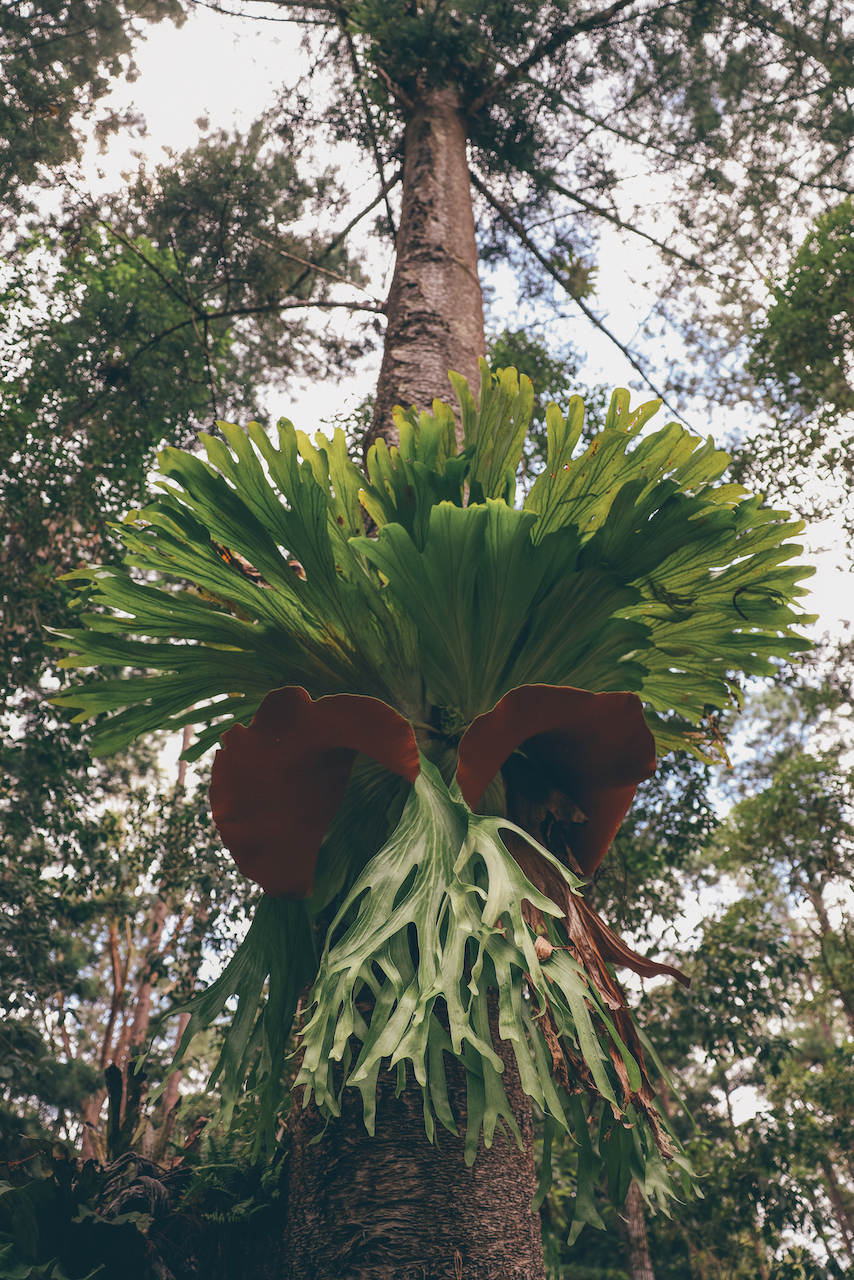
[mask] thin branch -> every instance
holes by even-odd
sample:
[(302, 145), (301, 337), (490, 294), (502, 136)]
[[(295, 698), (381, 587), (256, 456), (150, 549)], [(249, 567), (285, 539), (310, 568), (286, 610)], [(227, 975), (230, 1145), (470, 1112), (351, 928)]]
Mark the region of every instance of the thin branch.
[[(385, 307), (371, 303), (332, 301), (311, 301), (293, 300), (289, 301), (253, 307), (238, 307), (225, 309), (217, 312), (204, 313), (207, 321), (259, 314), (267, 314), (294, 309), (307, 308), (333, 309), (338, 307), (353, 311), (364, 311), (376, 314), (385, 314)], [(183, 328), (193, 324), (192, 316), (160, 332), (136, 350), (126, 363), (130, 364), (146, 351), (167, 337)]]
[(127, 970), (123, 975), (120, 959), (118, 943), (118, 934), (115, 922), (111, 922), (108, 927), (108, 943), (113, 979), (113, 990), (107, 1024), (102, 1041), (99, 1061), (102, 1069), (106, 1066), (110, 1053), (116, 1021), (121, 1004), (127, 975)]
[[(567, 110), (594, 126), (592, 130), (584, 136), (584, 142), (598, 127), (611, 133), (622, 140), (646, 150), (654, 150), (671, 161), (677, 162), (680, 158), (679, 154), (658, 145), (651, 140), (635, 136), (584, 110), (581, 106), (568, 100), (563, 93), (544, 84), (530, 76), (528, 82), (553, 99), (558, 99)], [(641, 99), (636, 93), (632, 98), (616, 107), (612, 114), (621, 114)]]
[[(192, 7), (203, 7), (223, 15), (235, 18), (283, 23), (296, 23), (304, 25), (317, 25), (328, 27), (331, 23), (318, 19), (306, 18), (296, 15), (283, 18), (273, 17), (269, 15), (235, 11), (227, 9), (212, 0), (191, 0)], [(279, 0), (269, 0), (279, 7), (292, 7), (319, 11), (329, 13), (331, 18), (334, 12), (333, 7), (322, 4), (311, 4), (289, 5)]]
[[(355, 311), (363, 311), (379, 314), (385, 314), (385, 306), (380, 304), (326, 300), (292, 300), (283, 302), (253, 307), (235, 307), (216, 312), (207, 313), (207, 320), (213, 320), (245, 315), (262, 314), (301, 308), (312, 308), (329, 309), (342, 308)], [(179, 324), (176, 328), (184, 327)]]
[[(356, 48), (347, 23), (347, 15), (343, 3), (339, 3), (337, 7), (338, 21), (346, 41), (361, 104), (379, 177), (382, 185), (385, 186), (385, 175), (383, 161), (375, 128), (368, 101), (363, 87)], [(388, 194), (386, 191), (385, 205), (393, 240), (396, 244), (397, 234)]]
[(664, 253), (679, 260), (706, 275), (718, 278), (715, 274), (694, 259), (690, 258), (671, 248), (639, 228), (625, 222), (616, 215), (595, 205), (564, 187), (551, 177), (544, 175), (548, 185), (558, 193), (575, 202), (590, 212), (609, 221), (620, 229), (628, 231), (646, 240)]
[(400, 104), (405, 110), (411, 113), (415, 111), (415, 105), (402, 88), (393, 81), (385, 69), (377, 63), (376, 69), (378, 74), (383, 81), (387, 90)]
[(335, 4), (332, 0), (328, 3), (324, 0), (254, 0), (258, 3), (265, 3), (274, 5), (280, 8), (291, 8), (313, 10), (327, 12), (334, 14), (335, 8)]
[(66, 1058), (69, 1063), (73, 1060), (74, 1056), (66, 1023), (66, 1012), (63, 993), (58, 989), (56, 993), (56, 998), (60, 1016), (59, 1027), (61, 1037)]
[(573, 293), (563, 275), (530, 238), (525, 229), (503, 202), (489, 192), (476, 175), (471, 173), (471, 182), (501, 217), (524, 245), (556, 281), (570, 296), (590, 322), (614, 343), (654, 393), (671, 412), (684, 421), (680, 413), (654, 384), (634, 354), (616, 337), (584, 302)]
[(103, 219), (98, 218), (97, 222), (101, 225), (121, 243), (133, 253), (151, 270), (156, 274), (166, 288), (182, 305), (186, 305), (186, 300), (169, 279), (159, 268), (156, 264), (149, 259), (138, 246), (110, 223)]
[(102, 25), (97, 21), (74, 30), (65, 30), (39, 38), (35, 38), (25, 43), (17, 44), (10, 51), (15, 55), (38, 48), (42, 48), (50, 44), (64, 40), (75, 39), (98, 29)]
[[(230, 308), (211, 313), (202, 313), (206, 324), (213, 320), (258, 314), (264, 314), (302, 308), (334, 309), (338, 307), (353, 311), (363, 311), (382, 315), (387, 313), (384, 307), (368, 303), (328, 301), (309, 301), (294, 300), (286, 302), (253, 307)], [(190, 317), (156, 334), (147, 342), (142, 344), (124, 363), (129, 366), (162, 340), (186, 327), (194, 324), (194, 318)], [(81, 414), (90, 413), (106, 393), (103, 389), (90, 399), (80, 410)]]
[(330, 269), (324, 268), (310, 261), (282, 249), (275, 244), (251, 233), (245, 233), (252, 239), (277, 253), (284, 258), (309, 268), (313, 272), (318, 272), (328, 276), (337, 281), (366, 293), (374, 301), (379, 303), (379, 299), (374, 298), (365, 287), (350, 280), (341, 274)]
[[(325, 249), (318, 257), (321, 261), (330, 255), (346, 237), (352, 229), (380, 203), (384, 200), (388, 193), (402, 178), (402, 171), (398, 170), (383, 186), (379, 193), (371, 203), (357, 214), (350, 221), (342, 230), (334, 236)], [(306, 271), (296, 279), (290, 287), (295, 290), (309, 275), (311, 271)]]
[(468, 112), (472, 114), (502, 94), (542, 60), (549, 56), (576, 36), (608, 25), (621, 11), (633, 4), (635, 0), (615, 0), (608, 8), (577, 23), (563, 25), (539, 42), (522, 62), (512, 67), (505, 75), (491, 83), (468, 107)]

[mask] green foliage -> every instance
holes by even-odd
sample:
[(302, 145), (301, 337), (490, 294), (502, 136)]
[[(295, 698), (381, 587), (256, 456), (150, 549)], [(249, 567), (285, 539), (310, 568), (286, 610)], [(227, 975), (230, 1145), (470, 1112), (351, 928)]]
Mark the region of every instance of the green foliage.
[(134, 113), (121, 117), (112, 109), (95, 119), (96, 104), (111, 89), (111, 80), (123, 74), (132, 80), (135, 70), (132, 58), (133, 43), (144, 22), (159, 22), (168, 17), (179, 26), (185, 18), (179, 0), (58, 0), (32, 11), (17, 5), (4, 6), (0, 20), (0, 59), (2, 92), (0, 116), (0, 203), (9, 216), (32, 207), (29, 189), (38, 181), (47, 182), (52, 170), (80, 158), (82, 140), (81, 119), (95, 122), (95, 135), (102, 144), (121, 124), (140, 124)]
[(0, 1182), (0, 1276), (5, 1280), (88, 1280), (111, 1274), (119, 1267), (128, 1280), (149, 1280), (149, 1250), (144, 1232), (151, 1220), (149, 1215), (135, 1210), (103, 1217), (103, 1211), (121, 1200), (122, 1169), (98, 1167), (88, 1161), (81, 1170), (66, 1148), (48, 1143), (34, 1143), (27, 1162), (4, 1169), (13, 1180)]
[(710, 766), (684, 750), (660, 759), (655, 776), (640, 784), (631, 808), (586, 894), (594, 900), (599, 911), (618, 931), (627, 930), (636, 938), (653, 939), (658, 920), (676, 921), (682, 913), (685, 885), (701, 872), (705, 846), (718, 821), (709, 792), (712, 781)]
[(838, 417), (854, 408), (854, 316), (851, 300), (854, 280), (854, 202), (847, 198), (820, 216), (794, 258), (785, 279), (773, 287), (773, 301), (766, 320), (754, 340), (751, 361), (752, 372), (769, 391), (784, 415), (796, 406), (800, 411), (811, 415), (824, 404)]
[[(470, 443), (457, 459), (437, 450), (452, 421), (444, 409), (411, 425), (400, 450), (378, 446), (368, 467), (385, 465), (368, 484), (345, 455), (343, 432), (315, 450), (282, 421), (277, 451), (256, 424), (246, 430), (221, 426), (234, 453), (213, 437), (204, 440), (212, 466), (171, 450), (162, 454), (164, 496), (121, 528), (134, 568), (163, 575), (161, 587), (112, 568), (70, 575), (82, 585), (81, 597), (122, 612), (83, 614), (88, 630), (63, 631), (57, 642), (77, 652), (65, 666), (128, 665), (160, 670), (164, 676), (104, 681), (58, 697), (58, 705), (83, 707), (82, 717), (126, 707), (96, 726), (95, 749), (107, 754), (152, 728), (209, 722), (192, 751), (199, 755), (232, 722), (246, 723), (269, 688), (301, 683), (313, 696), (342, 691), (380, 696), (410, 716), (456, 732), (519, 683), (560, 683), (593, 689), (636, 688), (649, 704), (661, 748), (699, 748), (694, 730), (709, 706), (725, 706), (736, 689), (730, 671), (766, 674), (772, 657), (806, 647), (789, 629), (797, 616), (786, 605), (807, 569), (778, 567), (798, 549), (781, 541), (798, 528), (731, 486), (714, 486), (727, 458), (674, 424), (634, 441), (657, 402), (628, 417), (628, 392), (615, 393), (606, 427), (579, 458), (572, 456), (584, 420), (581, 401), (571, 401), (569, 419), (550, 409), (550, 457), (519, 512), (497, 498), (477, 503), (474, 489), (493, 473), (489, 443), (501, 422), (503, 459), (488, 486), (504, 488), (517, 467), (523, 440), (512, 398), (500, 409), (501, 384), (485, 367), (481, 416), (464, 406)], [(377, 539), (354, 537), (361, 520), (355, 505), (359, 482), (380, 529)], [(675, 707), (683, 719), (674, 723), (654, 716)], [(462, 482), (472, 479), (469, 506), (462, 507)]]
[[(477, 817), (450, 796), (436, 771), (426, 761), (392, 838), (356, 881), (332, 923), (309, 1006), (317, 1009), (303, 1031), (304, 1059), (297, 1083), (306, 1083), (324, 1114), (337, 1115), (340, 1110), (332, 1080), (331, 1063), (346, 1058), (348, 1082), (363, 1092), (366, 1126), (373, 1132), (376, 1079), (386, 1059), (404, 1082), (409, 1061), (423, 1093), (428, 1136), (433, 1137), (434, 1117), (456, 1134), (445, 1086), (443, 1051), (463, 1058), (468, 1080), (466, 1160), (474, 1162), (481, 1125), (488, 1147), (500, 1120), (521, 1140), (500, 1079), (504, 1064), (491, 1047), (487, 988), (498, 987), (499, 1033), (512, 1044), (524, 1090), (555, 1120), (568, 1129), (567, 1115), (549, 1074), (547, 1043), (522, 997), (526, 978), (542, 1009), (550, 1006), (560, 1031), (586, 1063), (602, 1095), (619, 1105), (588, 1009), (589, 1001), (612, 1035), (637, 1088), (641, 1087), (637, 1066), (610, 1023), (599, 996), (579, 964), (562, 951), (555, 951), (547, 965), (541, 965), (521, 911), (524, 899), (554, 918), (564, 913), (528, 881), (504, 845), (498, 831), (513, 826), (503, 819)], [(361, 988), (371, 991), (375, 1000), (369, 1028), (357, 1009)], [(581, 883), (541, 846), (538, 851), (576, 890)], [(350, 1038), (354, 1032), (363, 1045), (357, 1061), (349, 1070)], [(409, 930), (417, 932), (417, 966), (410, 955)], [(447, 1013), (447, 1030), (433, 1013), (437, 999)], [(356, 916), (339, 939), (336, 933), (356, 909)]]
[[(49, 794), (42, 795), (36, 779), (16, 789), (17, 807), (7, 796), (0, 815), (4, 844), (0, 891), (5, 909), (0, 913), (0, 1136), (5, 1158), (25, 1155), (21, 1137), (65, 1132), (76, 1141), (79, 1123), (93, 1097), (104, 1096), (104, 1064), (125, 1052), (141, 983), (151, 982), (151, 1019), (155, 1022), (164, 1004), (186, 999), (196, 980), (204, 951), (209, 955), (228, 954), (234, 945), (229, 936), (253, 903), (253, 894), (221, 847), (210, 824), (205, 781), (194, 793), (170, 795), (156, 772), (133, 778), (131, 762), (118, 760), (93, 768), (87, 798), (73, 796), (74, 779), (48, 777)], [(148, 1064), (149, 1083), (155, 1086), (175, 1048), (161, 1036), (155, 1040)], [(151, 917), (159, 901), (163, 914), (162, 941), (151, 947)], [(149, 1140), (156, 1146), (168, 1137), (155, 1108)], [(94, 1149), (107, 1154), (98, 1128), (92, 1131)], [(56, 765), (56, 755), (47, 753), (47, 762)]]
[[(688, 1111), (674, 1094), (665, 1097), (671, 1122), (684, 1143), (705, 1195), (675, 1208), (673, 1221), (660, 1215), (646, 1223), (657, 1280), (679, 1280), (695, 1271), (749, 1280), (763, 1269), (771, 1277), (840, 1278), (851, 1264), (848, 1225), (854, 1204), (850, 1172), (850, 1130), (854, 1092), (850, 974), (854, 958), (850, 904), (851, 811), (850, 717), (845, 714), (851, 676), (850, 645), (822, 647), (780, 687), (756, 695), (744, 720), (753, 737), (752, 751), (737, 768), (736, 802), (698, 857), (706, 881), (716, 875), (727, 900), (700, 923), (684, 963), (693, 980), (690, 990), (661, 985), (642, 996), (637, 1011), (652, 1039), (663, 1045)], [(559, 1154), (544, 1228), (554, 1276), (619, 1267), (623, 1254), (618, 1237), (586, 1232), (569, 1255), (564, 1242), (577, 1172), (576, 1157), (570, 1149)], [(595, 1207), (608, 1220), (604, 1179), (595, 1186)], [(757, 1113), (739, 1113), (753, 1096)], [(688, 1112), (695, 1115), (700, 1133), (692, 1133)]]
[[(214, 1074), (228, 1115), (246, 1087), (260, 1099), (256, 1142), (272, 1143), (284, 1085), (284, 1056), (299, 989), (314, 974), (301, 1077), (328, 1116), (340, 1109), (329, 1066), (343, 1057), (348, 1084), (361, 1090), (370, 1128), (378, 1073), (390, 1061), (405, 1082), (408, 1062), (424, 1092), (426, 1128), (454, 1126), (443, 1084), (443, 1053), (461, 1058), (467, 1071), (470, 1157), (482, 1126), (487, 1143), (500, 1121), (514, 1128), (488, 1026), (486, 991), (497, 986), (500, 1034), (512, 1043), (526, 1090), (560, 1130), (586, 1134), (587, 1117), (555, 1089), (550, 1045), (522, 994), (526, 980), (597, 1095), (634, 1126), (625, 1152), (610, 1127), (586, 1152), (572, 1231), (600, 1220), (588, 1197), (603, 1159), (617, 1200), (633, 1176), (651, 1205), (665, 1208), (675, 1189), (660, 1157), (653, 1110), (633, 1108), (643, 1076), (584, 969), (569, 954), (560, 909), (526, 880), (498, 833), (507, 820), (474, 816), (447, 792), (459, 733), (514, 686), (541, 682), (601, 689), (635, 687), (650, 705), (661, 746), (699, 746), (695, 729), (711, 701), (727, 704), (736, 670), (768, 670), (768, 658), (801, 649), (787, 604), (802, 570), (776, 567), (796, 550), (781, 543), (794, 528), (733, 486), (717, 485), (727, 458), (674, 424), (641, 436), (657, 401), (630, 414), (628, 392), (615, 392), (602, 430), (578, 453), (585, 408), (576, 396), (564, 415), (548, 407), (549, 458), (519, 510), (509, 504), (533, 405), (533, 386), (510, 369), (493, 376), (484, 361), (479, 409), (462, 379), (456, 383), (465, 435), (458, 454), (451, 409), (436, 401), (433, 415), (401, 414), (399, 448), (373, 447), (365, 477), (348, 457), (343, 432), (312, 442), (283, 420), (276, 449), (259, 425), (219, 427), (227, 441), (206, 437), (207, 463), (173, 449), (161, 454), (161, 498), (116, 528), (130, 550), (126, 572), (112, 567), (75, 573), (83, 601), (109, 608), (83, 614), (85, 629), (55, 633), (72, 666), (108, 665), (162, 672), (85, 684), (57, 700), (88, 715), (110, 711), (94, 730), (102, 754), (153, 728), (207, 723), (191, 751), (197, 756), (235, 721), (247, 723), (269, 689), (302, 683), (314, 697), (341, 691), (381, 697), (427, 731), (421, 775), (400, 816), (400, 792), (376, 791), (374, 773), (357, 770), (345, 805), (350, 825), (367, 809), (381, 819), (351, 859), (334, 826), (320, 854), (317, 903), (266, 902), (223, 977), (192, 1003), (184, 1044), (239, 998)], [(522, 912), (523, 899), (543, 911), (555, 950), (543, 965)], [(312, 916), (324, 951), (318, 969), (308, 931)], [(376, 537), (364, 537), (360, 503), (379, 527)], [(358, 1008), (363, 996), (374, 1003), (369, 1027)], [(447, 1011), (447, 1029), (432, 1013), (438, 999)], [(363, 1044), (351, 1062), (351, 1034)], [(676, 707), (681, 719), (654, 718)]]
[(854, 438), (850, 427), (854, 396), (854, 316), (851, 299), (854, 288), (854, 205), (849, 197), (819, 216), (785, 272), (774, 271), (770, 281), (771, 304), (751, 337), (748, 369), (756, 382), (770, 421), (739, 448), (735, 460), (737, 477), (773, 493), (792, 492), (792, 501), (807, 515), (818, 518), (836, 509), (849, 536), (852, 530), (851, 505), (844, 499), (851, 486)]
[(317, 970), (309, 918), (303, 903), (262, 897), (247, 935), (221, 976), (188, 1004), (171, 1006), (170, 1016), (187, 1011), (190, 1016), (172, 1065), (177, 1070), (195, 1035), (215, 1023), (230, 999), (237, 998), (237, 1010), (226, 1030), (218, 1060), (209, 1082), (209, 1088), (219, 1083), (221, 1105), (216, 1122), (229, 1125), (246, 1086), (262, 1101), (251, 1141), (255, 1156), (264, 1142), (271, 1151), (275, 1144), (275, 1129), (287, 1092), (283, 1085), (288, 1041), (300, 995)]
[[(554, 355), (544, 340), (524, 329), (512, 331), (506, 329), (490, 338), (486, 356), (492, 372), (511, 367), (516, 369), (520, 377), (524, 376), (530, 380), (533, 394), (532, 430), (545, 424), (546, 406), (551, 402), (561, 403), (566, 401), (566, 388), (576, 383), (581, 360), (571, 349)], [(589, 397), (585, 395), (589, 428), (590, 411)]]
[[(354, 348), (344, 343), (330, 358), (303, 325), (281, 317), (284, 294), (301, 302), (325, 291), (311, 269), (282, 256), (273, 241), (301, 259), (313, 253), (334, 269), (350, 270), (344, 250), (327, 251), (317, 237), (297, 238), (282, 229), (337, 195), (329, 174), (316, 184), (304, 182), (272, 128), (258, 125), (245, 139), (211, 135), (193, 152), (138, 178), (103, 210), (70, 211), (66, 222), (18, 242), (0, 276), (4, 318), (0, 335), (0, 503), (6, 520), (0, 554), (0, 651), (5, 707), (0, 728), (0, 842), (0, 1000), (8, 1029), (0, 1044), (0, 1128), (6, 1153), (20, 1152), (21, 1134), (63, 1133), (76, 1142), (86, 1108), (97, 1109), (87, 1134), (102, 1155), (104, 1136), (96, 1122), (108, 1057), (125, 1053), (140, 993), (153, 978), (152, 1017), (165, 999), (180, 1000), (192, 990), (203, 956), (232, 950), (231, 931), (253, 898), (212, 833), (204, 788), (182, 796), (151, 770), (150, 746), (94, 765), (80, 731), (44, 702), (65, 683), (42, 628), (67, 622), (71, 591), (56, 575), (115, 558), (115, 540), (103, 520), (120, 518), (143, 495), (157, 444), (191, 444), (214, 402), (239, 412), (247, 402), (255, 408), (268, 361), (286, 372), (339, 364)], [(145, 1139), (160, 1147), (169, 1141), (170, 1124), (157, 1103)], [(152, 1088), (173, 1048), (158, 1039), (148, 1065)], [(236, 215), (225, 225), (215, 216), (216, 194), (224, 191)], [(161, 947), (150, 943), (153, 914), (165, 907)], [(258, 305), (258, 321), (233, 315)]]

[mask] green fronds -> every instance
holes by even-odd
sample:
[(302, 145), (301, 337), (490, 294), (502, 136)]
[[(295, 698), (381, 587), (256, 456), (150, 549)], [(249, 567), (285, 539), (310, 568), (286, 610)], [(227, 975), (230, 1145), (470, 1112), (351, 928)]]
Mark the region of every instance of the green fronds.
[[(463, 380), (454, 375), (465, 439), (458, 451), (453, 411), (437, 400), (431, 413), (397, 412), (398, 446), (379, 442), (369, 453), (366, 476), (347, 455), (344, 432), (311, 441), (283, 419), (275, 445), (256, 422), (203, 439), (208, 461), (170, 448), (161, 454), (160, 497), (119, 527), (129, 551), (125, 567), (79, 571), (81, 626), (53, 637), (70, 652), (66, 666), (123, 668), (128, 674), (71, 688), (55, 701), (96, 718), (94, 749), (109, 754), (153, 728), (202, 727), (188, 758), (195, 758), (236, 722), (247, 724), (267, 693), (297, 684), (315, 699), (338, 693), (369, 695), (400, 711), (419, 733), (423, 768), (413, 787), (366, 756), (359, 757), (342, 804), (319, 849), (314, 896), (305, 903), (264, 898), (245, 941), (219, 980), (193, 1000), (182, 1047), (238, 1000), (213, 1076), (227, 1117), (246, 1089), (257, 1094), (262, 1112), (256, 1146), (273, 1143), (298, 994), (312, 981), (299, 1079), (327, 1117), (338, 1115), (343, 1088), (358, 1088), (371, 1129), (379, 1072), (395, 1069), (402, 1088), (410, 1072), (423, 1093), (426, 1133), (457, 1129), (446, 1086), (446, 1062), (461, 1064), (467, 1082), (467, 1159), (499, 1129), (520, 1138), (501, 1078), (511, 1052), (526, 1092), (545, 1114), (549, 1141), (568, 1133), (580, 1147), (580, 1171), (573, 1234), (597, 1217), (588, 1185), (603, 1162), (619, 1198), (633, 1177), (649, 1201), (664, 1209), (677, 1191), (661, 1155), (674, 1155), (686, 1191), (691, 1175), (656, 1105), (637, 1031), (593, 938), (577, 879), (531, 835), (502, 817), (475, 815), (452, 786), (460, 735), (511, 690), (532, 684), (639, 693), (660, 752), (685, 746), (706, 759), (714, 746), (700, 727), (708, 713), (738, 697), (740, 676), (768, 674), (776, 660), (808, 647), (792, 630), (804, 566), (786, 564), (801, 549), (787, 540), (802, 527), (721, 479), (729, 458), (675, 423), (650, 431), (657, 400), (630, 412), (628, 391), (615, 392), (604, 429), (579, 453), (585, 406), (574, 396), (565, 420), (555, 404), (547, 409), (548, 461), (521, 507), (513, 504), (514, 481), (533, 407), (530, 383), (510, 369), (492, 375), (483, 363), (479, 407)], [(599, 1138), (593, 1142), (577, 1089), (602, 1106)]]
[[(87, 684), (59, 695), (58, 705), (80, 709), (79, 719), (107, 713), (93, 731), (95, 751), (109, 754), (156, 727), (204, 726), (190, 754), (194, 759), (235, 722), (248, 723), (265, 691), (298, 683), (313, 695), (354, 692), (380, 697), (411, 718), (462, 728), (513, 687), (530, 681), (640, 692), (663, 752), (680, 746), (708, 755), (697, 728), (706, 714), (738, 697), (739, 675), (768, 675), (773, 660), (804, 649), (790, 604), (809, 568), (783, 565), (800, 550), (787, 540), (801, 528), (734, 485), (719, 483), (729, 457), (674, 423), (643, 435), (659, 405), (655, 400), (630, 413), (627, 391), (615, 392), (605, 428), (576, 458), (585, 407), (573, 396), (566, 421), (555, 404), (548, 407), (549, 459), (520, 510), (508, 504), (532, 406), (530, 382), (509, 369), (492, 376), (484, 364), (479, 409), (463, 380), (455, 376), (466, 446), (457, 454), (452, 409), (436, 400), (433, 413), (398, 412), (399, 446), (375, 445), (368, 458), (368, 478), (347, 456), (343, 431), (312, 443), (283, 419), (276, 448), (260, 426), (220, 426), (224, 439), (204, 438), (208, 462), (171, 448), (161, 453), (162, 497), (121, 526), (130, 573), (99, 568), (69, 575), (81, 585), (82, 627), (57, 633), (54, 642), (71, 650), (65, 666), (109, 665), (157, 674)], [(377, 537), (364, 537), (363, 507), (379, 529)]]

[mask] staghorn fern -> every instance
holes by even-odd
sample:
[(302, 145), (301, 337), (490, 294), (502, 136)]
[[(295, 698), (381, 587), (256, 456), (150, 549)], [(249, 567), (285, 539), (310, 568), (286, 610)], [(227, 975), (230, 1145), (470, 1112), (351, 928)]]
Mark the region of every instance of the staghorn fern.
[[(276, 448), (260, 427), (219, 424), (224, 440), (203, 437), (208, 462), (170, 448), (161, 453), (161, 496), (122, 525), (128, 567), (77, 571), (82, 628), (53, 633), (69, 667), (121, 666), (149, 672), (72, 687), (54, 701), (97, 720), (92, 746), (103, 755), (154, 729), (200, 726), (189, 760), (227, 736), (215, 766), (214, 813), (239, 864), (281, 895), (263, 898), (247, 938), (219, 980), (193, 1000), (182, 1048), (237, 995), (238, 1003), (215, 1074), (227, 1117), (246, 1088), (261, 1098), (258, 1144), (274, 1140), (286, 1048), (301, 990), (311, 982), (300, 1080), (330, 1118), (339, 1111), (329, 1061), (342, 1059), (348, 1087), (360, 1089), (370, 1129), (378, 1072), (394, 1067), (424, 1091), (426, 1133), (457, 1128), (444, 1089), (444, 1054), (462, 1061), (468, 1084), (467, 1155), (502, 1124), (515, 1131), (487, 1016), (487, 990), (497, 990), (499, 1033), (513, 1048), (524, 1087), (547, 1116), (547, 1139), (567, 1131), (580, 1143), (581, 1180), (573, 1232), (592, 1219), (582, 1187), (602, 1161), (622, 1199), (631, 1177), (660, 1208), (678, 1191), (661, 1157), (673, 1158), (685, 1192), (691, 1173), (655, 1102), (641, 1040), (609, 965), (657, 971), (613, 936), (579, 894), (644, 775), (647, 730), (630, 719), (641, 703), (659, 754), (683, 747), (708, 760), (719, 746), (703, 725), (708, 713), (738, 699), (740, 676), (772, 674), (773, 661), (809, 647), (792, 629), (804, 565), (786, 565), (801, 549), (787, 540), (803, 527), (721, 479), (729, 457), (674, 423), (648, 431), (659, 401), (630, 412), (628, 391), (615, 392), (604, 430), (576, 457), (585, 407), (573, 396), (566, 416), (548, 407), (548, 462), (520, 508), (513, 506), (514, 479), (532, 409), (531, 383), (507, 369), (493, 377), (484, 362), (478, 407), (464, 380), (452, 374), (465, 435), (458, 452), (451, 408), (435, 400), (432, 414), (398, 411), (399, 447), (371, 449), (365, 474), (348, 458), (343, 432), (311, 442), (283, 419)], [(458, 765), (479, 724), (495, 728), (517, 696), (528, 723), (468, 794)], [(564, 726), (543, 720), (542, 686), (596, 701), (605, 735), (599, 777), (584, 778), (586, 711), (570, 709)], [(382, 736), (399, 720), (413, 741), (406, 767), (359, 735), (354, 699), (384, 708)], [(608, 778), (609, 742), (633, 741), (632, 776)], [(602, 1130), (592, 1145), (577, 1090), (601, 1102)], [(251, 763), (243, 811), (233, 785), (242, 753)], [(294, 780), (303, 744), (297, 722), (319, 776)], [(556, 845), (537, 816), (545, 803), (563, 835)], [(549, 753), (576, 763), (553, 773)], [(350, 726), (335, 745), (336, 717)], [(366, 537), (363, 508), (378, 529)]]

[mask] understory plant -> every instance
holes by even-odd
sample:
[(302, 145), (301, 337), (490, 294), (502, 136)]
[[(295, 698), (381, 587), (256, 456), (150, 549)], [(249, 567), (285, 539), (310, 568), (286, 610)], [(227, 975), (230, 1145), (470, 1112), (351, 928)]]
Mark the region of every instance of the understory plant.
[(658, 755), (684, 748), (707, 760), (722, 751), (714, 713), (740, 698), (739, 677), (773, 674), (774, 662), (808, 647), (791, 629), (806, 567), (787, 564), (801, 549), (787, 540), (802, 527), (723, 478), (729, 456), (675, 423), (651, 430), (659, 400), (631, 411), (628, 391), (614, 392), (604, 429), (583, 445), (583, 401), (547, 408), (547, 463), (522, 499), (514, 487), (534, 401), (529, 380), (483, 364), (479, 398), (453, 373), (462, 443), (451, 406), (436, 400), (432, 413), (396, 410), (398, 446), (375, 443), (363, 471), (348, 455), (344, 432), (308, 437), (282, 419), (275, 443), (255, 422), (202, 438), (208, 460), (171, 448), (160, 453), (159, 498), (124, 520), (125, 566), (78, 571), (81, 628), (54, 633), (68, 666), (126, 668), (129, 674), (73, 687), (55, 700), (95, 720), (93, 750), (107, 755), (150, 731), (196, 726), (190, 761), (218, 743), (211, 790), (213, 816), (239, 867), (266, 891), (247, 935), (223, 974), (185, 1007), (190, 1015), (178, 1061), (195, 1035), (234, 1008), (210, 1084), (218, 1086), (226, 1121), (248, 1092), (257, 1098), (257, 1150), (275, 1143), (291, 1029), (300, 1003), (300, 1084), (333, 1124), (346, 1088), (360, 1091), (368, 1130), (372, 1130), (379, 1073), (396, 1070), (399, 1087), (422, 1090), (427, 1138), (458, 1127), (446, 1090), (446, 1060), (456, 1059), (466, 1072), (466, 1158), (501, 1131), (522, 1140), (502, 1082), (508, 1045), (527, 1094), (546, 1117), (541, 1197), (548, 1190), (551, 1144), (568, 1133), (580, 1150), (573, 1238), (586, 1222), (601, 1226), (590, 1189), (604, 1162), (613, 1201), (621, 1205), (633, 1178), (652, 1208), (691, 1190), (691, 1170), (653, 1089), (665, 1069), (632, 1016), (614, 970), (683, 977), (676, 969), (631, 951), (588, 904), (583, 892)]

